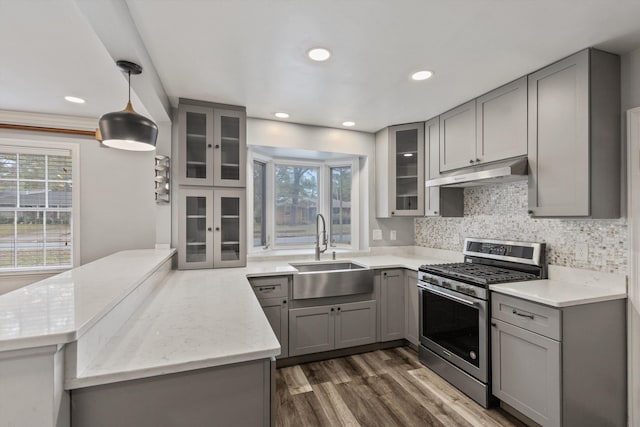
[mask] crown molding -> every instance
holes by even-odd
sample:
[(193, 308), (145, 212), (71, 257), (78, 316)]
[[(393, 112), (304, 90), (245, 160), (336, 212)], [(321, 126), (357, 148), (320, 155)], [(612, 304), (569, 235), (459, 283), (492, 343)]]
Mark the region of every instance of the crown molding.
[(90, 131), (95, 131), (98, 126), (98, 119), (96, 118), (81, 116), (74, 116), (17, 111), (7, 110), (0, 110), (0, 123), (31, 126), (58, 128), (66, 128)]

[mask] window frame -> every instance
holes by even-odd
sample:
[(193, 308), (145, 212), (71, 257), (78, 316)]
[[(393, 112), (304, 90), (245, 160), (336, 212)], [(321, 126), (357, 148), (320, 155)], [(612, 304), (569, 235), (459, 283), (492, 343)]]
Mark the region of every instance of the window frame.
[(71, 254), (71, 266), (49, 266), (23, 267), (7, 269), (0, 271), (0, 277), (19, 275), (45, 273), (49, 272), (54, 273), (72, 269), (80, 265), (80, 172), (80, 161), (79, 144), (52, 138), (40, 139), (0, 136), (0, 150), (7, 150), (7, 152), (14, 152), (38, 154), (38, 155), (49, 154), (55, 155), (56, 151), (64, 151), (69, 152), (72, 164), (71, 184), (72, 188), (71, 224), (72, 241)]
[[(352, 180), (351, 196), (352, 200), (351, 245), (339, 244), (332, 247), (329, 241), (329, 249), (358, 250), (359, 246), (359, 223), (361, 222), (359, 204), (359, 156), (347, 156), (343, 159), (319, 160), (312, 160), (296, 158), (278, 157), (271, 157), (255, 151), (249, 146), (247, 184), (247, 192), (252, 195), (248, 197), (248, 213), (247, 228), (248, 254), (260, 254), (267, 250), (279, 251), (284, 250), (302, 250), (313, 249), (314, 245), (305, 244), (291, 245), (275, 245), (275, 165), (294, 166), (306, 166), (319, 168), (318, 188), (319, 198), (318, 212), (323, 214), (327, 223), (327, 234), (331, 237), (331, 220), (330, 167), (351, 166)], [(254, 237), (253, 216), (254, 207), (253, 202), (254, 187), (253, 178), (253, 165), (255, 160), (266, 164), (266, 209), (265, 213), (267, 246), (253, 246)]]

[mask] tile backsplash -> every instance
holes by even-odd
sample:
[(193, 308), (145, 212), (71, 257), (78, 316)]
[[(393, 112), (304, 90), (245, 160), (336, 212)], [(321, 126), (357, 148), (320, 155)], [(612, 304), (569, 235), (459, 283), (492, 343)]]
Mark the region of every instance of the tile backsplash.
[[(468, 188), (464, 189), (464, 218), (415, 218), (415, 245), (462, 252), (463, 238), (470, 237), (504, 239), (546, 242), (548, 264), (623, 274), (627, 274), (627, 253), (628, 249), (627, 222), (625, 218), (609, 220), (569, 219), (533, 219), (527, 213), (527, 181)], [(588, 247), (588, 261), (576, 260), (575, 246), (580, 243), (586, 243)]]

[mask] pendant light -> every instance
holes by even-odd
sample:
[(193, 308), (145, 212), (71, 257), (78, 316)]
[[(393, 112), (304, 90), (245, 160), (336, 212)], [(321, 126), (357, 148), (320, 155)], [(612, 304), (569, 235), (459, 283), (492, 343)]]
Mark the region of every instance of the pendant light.
[(104, 114), (99, 120), (99, 128), (103, 144), (109, 147), (125, 150), (134, 151), (150, 151), (155, 150), (156, 141), (158, 132), (158, 127), (152, 120), (137, 113), (133, 108), (131, 102), (131, 74), (136, 75), (142, 73), (142, 67), (135, 63), (119, 59), (116, 63), (120, 70), (128, 74), (129, 96), (128, 102), (124, 110)]

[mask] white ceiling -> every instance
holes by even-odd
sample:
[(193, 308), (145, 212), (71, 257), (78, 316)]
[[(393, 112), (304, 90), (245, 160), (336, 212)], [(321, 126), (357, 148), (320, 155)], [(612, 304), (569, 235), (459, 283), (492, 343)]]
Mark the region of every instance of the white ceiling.
[[(583, 48), (593, 46), (622, 54), (640, 47), (640, 0), (213, 0), (126, 0), (131, 14), (166, 91), (175, 106), (178, 96), (247, 106), (249, 116), (272, 119), (275, 111), (287, 111), (292, 122), (338, 127), (343, 120), (355, 120), (355, 130), (374, 131), (391, 124), (425, 120), (500, 85)], [(123, 107), (127, 84), (113, 64), (113, 59), (73, 0), (0, 0), (0, 109), (94, 116)], [(320, 45), (333, 50), (333, 57), (325, 63), (311, 63), (305, 56), (306, 49)], [(434, 78), (421, 82), (410, 81), (409, 74), (424, 67), (435, 72)], [(64, 94), (86, 98), (88, 103), (80, 106), (63, 101)], [(118, 31), (118, 23), (113, 22), (113, 32)]]

